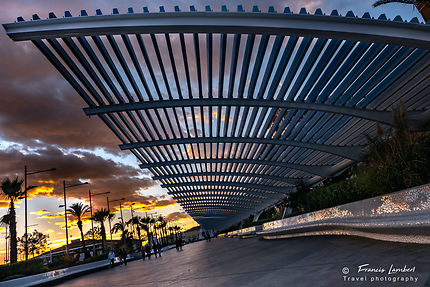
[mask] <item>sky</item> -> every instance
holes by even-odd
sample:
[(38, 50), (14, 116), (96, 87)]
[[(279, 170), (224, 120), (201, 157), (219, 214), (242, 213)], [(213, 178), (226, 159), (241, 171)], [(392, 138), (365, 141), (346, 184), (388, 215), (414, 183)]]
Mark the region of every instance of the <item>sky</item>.
[[(169, 195), (160, 187), (158, 182), (151, 180), (149, 171), (139, 169), (138, 162), (130, 152), (118, 150), (119, 141), (97, 117), (87, 118), (81, 108), (85, 106), (83, 101), (71, 87), (30, 42), (13, 42), (6, 36), (4, 31), (0, 31), (0, 163), (0, 178), (8, 177), (23, 177), (24, 165), (28, 166), (29, 170), (37, 170), (55, 167), (57, 171), (29, 176), (29, 185), (38, 185), (29, 194), (28, 207), (29, 233), (36, 229), (50, 236), (49, 242), (53, 248), (63, 244), (65, 240), (64, 219), (64, 210), (58, 207), (63, 201), (62, 181), (73, 183), (88, 181), (89, 185), (66, 190), (68, 205), (77, 202), (89, 204), (88, 195), (89, 188), (92, 193), (110, 192), (109, 196), (111, 200), (126, 197), (123, 215), (126, 220), (130, 218), (130, 203), (136, 203), (133, 207), (139, 215), (155, 213), (163, 215), (186, 228), (197, 225)], [(258, 5), (262, 11), (267, 11), (269, 6), (274, 6), (277, 11), (282, 11), (287, 6), (296, 13), (304, 6), (310, 14), (320, 7), (327, 15), (335, 8), (343, 15), (351, 9), (358, 17), (369, 11), (374, 18), (384, 12), (391, 19), (398, 15), (407, 20), (416, 17), (423, 21), (415, 7), (402, 4), (390, 4), (376, 8), (372, 8), (373, 1), (338, 0), (292, 1), (269, 0), (265, 1), (137, 1), (123, 0), (119, 1), (63, 0), (2, 0), (0, 12), (0, 23), (14, 22), (19, 15), (28, 21), (36, 12), (42, 18), (46, 18), (49, 12), (54, 12), (57, 16), (64, 15), (64, 11), (68, 10), (76, 17), (83, 8), (90, 15), (94, 14), (96, 9), (101, 9), (104, 14), (110, 14), (114, 7), (125, 13), (128, 7), (133, 7), (135, 12), (141, 11), (142, 7), (147, 6), (150, 11), (159, 12), (159, 5), (164, 5), (167, 12), (172, 10), (176, 4), (184, 11), (188, 10), (190, 5), (195, 5), (197, 10), (203, 10), (205, 5), (210, 5), (214, 11), (220, 10), (222, 5), (227, 3), (227, 7), (233, 12), (240, 3), (248, 12), (253, 5)], [(24, 206), (21, 200), (16, 203), (17, 210), (18, 236), (24, 234)], [(94, 210), (106, 207), (106, 196), (93, 197)], [(2, 263), (5, 250), (4, 229), (0, 227), (0, 263)], [(73, 220), (69, 232), (71, 239), (79, 238), (79, 231)], [(8, 202), (0, 196), (0, 217), (6, 213)], [(84, 233), (90, 228), (89, 220), (84, 220)], [(119, 213), (119, 203), (112, 203), (111, 208)]]

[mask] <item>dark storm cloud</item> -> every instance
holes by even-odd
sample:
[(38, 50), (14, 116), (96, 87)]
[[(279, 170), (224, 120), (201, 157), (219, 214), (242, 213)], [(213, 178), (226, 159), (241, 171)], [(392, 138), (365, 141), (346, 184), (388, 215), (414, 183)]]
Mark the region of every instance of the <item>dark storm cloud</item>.
[[(64, 180), (68, 183), (78, 183), (78, 179), (88, 179), (91, 185), (69, 189), (66, 196), (88, 200), (88, 189), (91, 189), (92, 193), (96, 193), (110, 191), (109, 198), (114, 199), (125, 197), (127, 201), (137, 202), (147, 204), (155, 202), (159, 199), (153, 196), (142, 196), (135, 192), (152, 186), (156, 184), (151, 178), (137, 178), (140, 173), (140, 171), (132, 167), (114, 162), (87, 152), (79, 152), (79, 155), (63, 153), (61, 150), (53, 146), (47, 148), (38, 148), (32, 149), (32, 153), (28, 154), (24, 154), (15, 148), (10, 148), (6, 150), (0, 150), (0, 160), (3, 164), (0, 167), (0, 174), (13, 177), (18, 176), (22, 179), (23, 167), (24, 163), (31, 163), (31, 170), (48, 169), (46, 168), (56, 167), (57, 171), (32, 175), (29, 179), (29, 185), (41, 185), (54, 188), (53, 192), (44, 195), (63, 197), (62, 181)], [(106, 203), (106, 197), (95, 197), (94, 200), (96, 207), (105, 207)], [(166, 201), (165, 197), (160, 199), (162, 202)]]
[[(2, 68), (0, 70), (0, 136), (4, 139), (16, 142), (27, 143), (32, 140), (37, 139), (49, 144), (56, 144), (66, 147), (95, 147), (100, 146), (115, 151), (119, 150), (117, 146), (119, 142), (97, 117), (89, 118), (85, 116), (82, 110), (84, 103), (76, 94), (65, 80), (52, 68), (48, 65), (39, 52), (32, 47), (27, 47), (26, 43), (20, 43), (13, 48), (3, 34), (0, 38), (0, 43), (7, 41), (6, 45), (0, 44), (0, 59)], [(3, 67), (12, 67), (7, 70)]]

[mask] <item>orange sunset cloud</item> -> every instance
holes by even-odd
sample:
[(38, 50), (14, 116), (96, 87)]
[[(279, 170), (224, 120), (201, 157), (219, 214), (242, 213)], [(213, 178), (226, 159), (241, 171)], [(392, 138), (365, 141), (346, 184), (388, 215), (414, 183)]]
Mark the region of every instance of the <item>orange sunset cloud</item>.
[(54, 188), (52, 187), (41, 186), (30, 190), (28, 196), (30, 199), (39, 195), (44, 196), (48, 196), (50, 197), (54, 195), (50, 195), (54, 192)]
[[(157, 210), (162, 208), (179, 205), (175, 201), (171, 200), (163, 200), (159, 201), (155, 201), (148, 204), (142, 203), (138, 203), (136, 202), (133, 206), (133, 210), (141, 212)], [(124, 202), (123, 207), (124, 208), (130, 208), (130, 206), (134, 203), (132, 202)], [(116, 211), (117, 212), (121, 211), (120, 210), (119, 206), (114, 207)]]
[(47, 210), (38, 210), (40, 211), (32, 212), (30, 213), (32, 214), (39, 215), (43, 215), (49, 213), (49, 211)]

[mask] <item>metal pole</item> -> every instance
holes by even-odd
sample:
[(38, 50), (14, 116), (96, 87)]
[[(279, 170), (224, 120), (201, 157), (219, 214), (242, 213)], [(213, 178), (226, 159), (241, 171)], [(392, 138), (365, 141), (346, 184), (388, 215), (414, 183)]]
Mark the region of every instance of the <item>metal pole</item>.
[(121, 220), (124, 227), (125, 227), (124, 222), (124, 220), (122, 210), (121, 201), (118, 203), (120, 204), (120, 208)]
[(27, 228), (28, 224), (27, 217), (27, 167), (25, 164), (24, 171), (24, 177), (25, 199), (25, 260), (28, 260), (28, 239)]
[(108, 211), (109, 217), (108, 215), (109, 227), (110, 237), (111, 249), (113, 249), (112, 237), (111, 224), (110, 213), (109, 202), (108, 195), (107, 197), (107, 205)]
[(65, 218), (66, 236), (66, 253), (69, 254), (68, 236), (68, 230), (67, 217), (67, 213), (66, 196), (66, 185), (65, 180), (63, 180), (63, 184), (64, 200)]
[(91, 192), (89, 189), (89, 197), (90, 205), (90, 209), (91, 219), (90, 217), (91, 223), (92, 233), (93, 249), (93, 256), (97, 255), (96, 254), (96, 250), (95, 245), (94, 233), (93, 220), (92, 207)]
[(8, 261), (8, 254), (9, 256), (8, 251), (8, 225), (6, 225), (6, 250), (5, 263), (9, 262)]
[(133, 216), (133, 211), (132, 204), (130, 204), (131, 216), (132, 223), (131, 221), (132, 225), (132, 237), (134, 240), (134, 231)]

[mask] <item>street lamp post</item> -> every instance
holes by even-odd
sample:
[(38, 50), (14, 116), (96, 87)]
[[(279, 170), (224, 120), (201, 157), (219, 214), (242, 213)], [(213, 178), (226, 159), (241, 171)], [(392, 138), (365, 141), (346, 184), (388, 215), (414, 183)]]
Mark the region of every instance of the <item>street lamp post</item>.
[(47, 170), (31, 171), (29, 172), (26, 165), (25, 164), (24, 171), (24, 184), (25, 196), (24, 194), (25, 202), (25, 242), (24, 246), (25, 252), (25, 260), (28, 260), (28, 241), (27, 237), (28, 237), (27, 229), (28, 225), (27, 212), (27, 191), (31, 189), (36, 187), (37, 186), (33, 186), (27, 187), (27, 176), (39, 173), (51, 171), (55, 171), (56, 169), (57, 168), (45, 169)]
[[(131, 215), (131, 219), (133, 222), (133, 206), (135, 203), (134, 201), (130, 206)], [(132, 236), (134, 240), (134, 225), (133, 223), (132, 226), (132, 234), (133, 236)]]
[(65, 205), (61, 205), (58, 207), (63, 207), (64, 206), (65, 214), (65, 220), (66, 238), (66, 254), (70, 253), (69, 252), (68, 235), (68, 229), (67, 216), (67, 212), (66, 193), (66, 188), (70, 188), (82, 185), (88, 184), (88, 182), (81, 183), (75, 184), (66, 185), (66, 183), (64, 179), (63, 181), (63, 186), (64, 200), (64, 204)]
[(111, 249), (113, 248), (112, 241), (112, 233), (111, 222), (110, 213), (109, 200), (108, 196), (106, 197), (107, 201), (108, 215), (109, 226), (110, 240), (111, 245)]
[(120, 209), (121, 219), (123, 226), (125, 226), (124, 223), (123, 215), (122, 210), (121, 201), (119, 202), (120, 206)]
[[(107, 196), (107, 205), (109, 216), (110, 214), (110, 210), (109, 203), (112, 202), (120, 201), (120, 205), (121, 219), (124, 226), (124, 223), (122, 217), (121, 201), (125, 200), (125, 198), (117, 199), (109, 201), (109, 199)], [(111, 242), (111, 248), (113, 248), (112, 234), (111, 221), (110, 217), (108, 217), (109, 221), (110, 240)]]
[(104, 194), (108, 194), (111, 192), (106, 192), (94, 194), (91, 194), (91, 190), (89, 190), (89, 197), (90, 205), (90, 209), (91, 219), (90, 217), (91, 223), (92, 232), (93, 250), (93, 254), (95, 257), (96, 253), (95, 243), (94, 234), (94, 228), (93, 223), (92, 202), (92, 196), (102, 195)]

